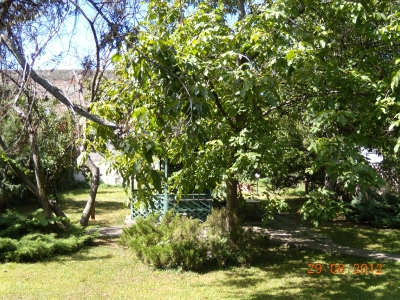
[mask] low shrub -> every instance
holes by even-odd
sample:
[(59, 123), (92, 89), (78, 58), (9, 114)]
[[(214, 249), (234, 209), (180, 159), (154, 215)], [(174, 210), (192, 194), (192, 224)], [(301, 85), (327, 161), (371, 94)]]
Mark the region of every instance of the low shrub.
[(379, 228), (400, 228), (400, 199), (399, 197), (388, 193), (380, 195), (376, 191), (368, 190), (364, 193), (361, 193), (355, 196), (347, 208), (346, 218), (359, 223), (369, 223), (371, 226)]
[(214, 210), (203, 224), (198, 220), (178, 215), (174, 216), (172, 211), (168, 212), (158, 224), (159, 214), (151, 215), (144, 219), (139, 217), (130, 228), (124, 229), (120, 240), (121, 244), (129, 246), (140, 260), (156, 268), (181, 268), (187, 270), (198, 270), (213, 265), (225, 265), (250, 264), (261, 258), (268, 240), (265, 235), (256, 234), (249, 229), (245, 230), (236, 218), (230, 217), (225, 209)]
[(84, 229), (79, 227), (71, 226), (67, 231), (61, 228), (57, 223), (62, 219), (57, 217), (45, 218), (42, 214), (42, 210), (39, 210), (32, 214), (26, 217), (14, 211), (8, 210), (5, 214), (0, 217), (0, 262), (32, 262), (45, 260), (56, 255), (72, 253), (91, 244), (95, 236), (85, 233)]
[(68, 219), (61, 217), (52, 216), (47, 219), (43, 213), (43, 209), (39, 209), (27, 216), (22, 215), (17, 212), (13, 210), (7, 209), (5, 214), (0, 215), (0, 237), (19, 238), (29, 233), (35, 232), (48, 233), (56, 232), (60, 232), (64, 229), (59, 225), (61, 221), (68, 221)]
[(162, 219), (158, 225), (157, 222), (160, 216), (159, 214), (150, 215), (146, 219), (140, 218), (136, 218), (136, 223), (129, 228), (123, 230), (123, 234), (120, 240), (122, 244), (129, 245), (139, 259), (148, 264), (156, 268), (172, 268), (181, 267), (184, 269), (191, 269), (195, 270), (201, 268), (207, 253), (205, 245), (199, 238), (201, 231), (198, 220), (182, 217), (178, 215), (174, 216), (172, 211), (169, 211)]

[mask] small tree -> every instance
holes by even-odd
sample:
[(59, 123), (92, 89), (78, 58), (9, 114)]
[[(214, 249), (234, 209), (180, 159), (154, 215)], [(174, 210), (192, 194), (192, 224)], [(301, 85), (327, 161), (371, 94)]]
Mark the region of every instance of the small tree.
[[(7, 90), (7, 97), (1, 99), (5, 104), (2, 113), (7, 114), (10, 108), (27, 120), (31, 117), (29, 107), (19, 107), (16, 102), (23, 95), (27, 97), (35, 96), (32, 102), (44, 97), (36, 97), (44, 90), (68, 108), (74, 117), (78, 115), (98, 123), (107, 128), (117, 131), (118, 127), (90, 113), (87, 105), (94, 100), (105, 70), (109, 63), (110, 53), (119, 46), (128, 28), (130, 28), (140, 7), (136, 1), (111, 1), (98, 2), (89, 0), (83, 4), (77, 1), (28, 1), (12, 0), (1, 2), (0, 7), (0, 51), (2, 58), (0, 65), (0, 69), (7, 79), (2, 81), (3, 85), (3, 90)], [(90, 80), (88, 93), (77, 102), (72, 101), (59, 87), (54, 85), (40, 75), (35, 68), (35, 64), (51, 45), (53, 40), (60, 40), (71, 47), (67, 50), (56, 54), (47, 61), (48, 67), (57, 68), (60, 60), (73, 53), (84, 69), (83, 81)], [(47, 208), (48, 204), (47, 198), (43, 191), (42, 175), (36, 176), (35, 182), (29, 181), (17, 164), (11, 163), (8, 145), (1, 139), (0, 144), (2, 152), (7, 158), (11, 167), (20, 179), (42, 202), (47, 216), (51, 213)], [(70, 20), (74, 26), (83, 21), (92, 38), (94, 49), (83, 49), (81, 41), (76, 38), (77, 27), (71, 29), (69, 25)], [(35, 128), (27, 128), (31, 143), (31, 153), (32, 159), (35, 163), (35, 172), (39, 175), (41, 167), (40, 159), (47, 165), (46, 158), (40, 156), (39, 150), (35, 135)], [(94, 205), (97, 187), (93, 187), (89, 199), (90, 211), (94, 211)], [(87, 226), (88, 216), (84, 212), (82, 224)], [(9, 88), (10, 80), (17, 88), (13, 90)], [(15, 70), (12, 78), (10, 70)], [(92, 184), (98, 184), (98, 180), (94, 180)], [(25, 116), (21, 115), (20, 112), (25, 112)], [(96, 174), (96, 167), (92, 169)], [(39, 84), (42, 90), (38, 89)]]

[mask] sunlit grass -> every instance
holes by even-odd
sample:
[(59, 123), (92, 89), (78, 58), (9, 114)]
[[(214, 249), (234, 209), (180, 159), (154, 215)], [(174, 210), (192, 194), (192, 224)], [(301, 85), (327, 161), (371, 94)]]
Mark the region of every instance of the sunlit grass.
[[(125, 217), (130, 214), (130, 210), (125, 206), (127, 197), (122, 187), (118, 186), (114, 186), (100, 185), (97, 193), (95, 211), (96, 211), (95, 220), (90, 220), (88, 225), (99, 226), (103, 226), (120, 225), (124, 224)], [(59, 195), (62, 207), (64, 211), (72, 223), (78, 223), (80, 219), (89, 196), (89, 189), (78, 189), (66, 192)]]
[[(263, 264), (251, 267), (240, 267), (221, 269), (204, 273), (184, 272), (173, 270), (152, 270), (135, 259), (128, 250), (120, 247), (112, 240), (99, 240), (98, 246), (70, 256), (63, 256), (46, 263), (26, 264), (8, 263), (0, 266), (0, 299), (167, 299), (371, 299), (399, 299), (398, 281), (400, 277), (400, 264), (383, 262), (382, 275), (370, 274), (353, 274), (355, 263), (377, 263), (355, 258), (322, 254), (306, 250), (290, 250), (271, 248)], [(344, 263), (346, 272), (340, 275), (331, 273), (328, 267), (332, 264)], [(320, 263), (323, 267), (321, 274), (308, 274), (308, 263)]]
[[(97, 195), (95, 208), (96, 208), (95, 220), (89, 220), (89, 226), (96, 226), (94, 227), (105, 226), (120, 225), (124, 224), (125, 217), (130, 214), (130, 209), (126, 207), (127, 196), (121, 186), (116, 186), (100, 185)], [(74, 225), (78, 223), (81, 217), (89, 196), (89, 189), (80, 188), (60, 193), (57, 195), (60, 206), (64, 212)], [(37, 202), (29, 202), (27, 203), (15, 204), (14, 208), (23, 214), (28, 214), (33, 212), (38, 209)]]
[[(270, 248), (264, 261), (255, 266), (227, 268), (201, 273), (172, 270), (153, 270), (139, 262), (134, 258), (130, 251), (117, 245), (116, 240), (98, 239), (95, 247), (86, 249), (72, 255), (56, 257), (47, 262), (30, 264), (8, 263), (0, 265), (0, 299), (160, 299), (371, 299), (399, 299), (400, 263), (382, 262), (382, 276), (369, 271), (364, 274), (354, 274), (354, 264), (377, 265), (378, 261), (335, 255), (329, 255), (306, 250), (279, 248)], [(96, 221), (89, 221), (96, 226), (122, 224), (123, 219), (130, 211), (124, 207), (126, 196), (121, 188), (100, 187), (97, 206)], [(347, 242), (355, 238), (368, 241), (364, 246), (369, 247), (387, 243), (393, 248), (397, 239), (392, 236), (378, 235), (381, 231), (374, 232), (374, 240), (363, 227), (348, 223), (349, 228), (342, 226), (335, 226), (333, 221), (331, 231), (343, 236), (348, 235)], [(78, 190), (63, 194), (61, 203), (67, 215), (73, 220), (78, 221), (88, 197), (88, 190)], [(331, 274), (330, 264), (345, 264), (345, 274)], [(323, 267), (320, 274), (308, 274), (309, 263), (320, 263)], [(290, 199), (291, 211), (295, 211), (303, 199)], [(328, 230), (324, 223), (318, 230)]]

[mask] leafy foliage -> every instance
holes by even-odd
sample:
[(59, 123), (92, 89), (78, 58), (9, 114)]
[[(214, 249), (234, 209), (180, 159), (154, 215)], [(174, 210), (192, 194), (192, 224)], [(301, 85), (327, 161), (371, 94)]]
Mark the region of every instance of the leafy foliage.
[(373, 190), (369, 190), (364, 193), (361, 193), (354, 197), (350, 204), (348, 206), (346, 217), (350, 220), (361, 223), (369, 222), (373, 227), (384, 228), (400, 228), (400, 197), (387, 193), (382, 195)]
[(228, 230), (227, 212), (223, 209), (214, 211), (203, 224), (199, 220), (187, 218), (179, 215), (173, 216), (172, 210), (162, 217), (161, 223), (157, 224), (159, 215), (150, 215), (146, 219), (138, 218), (130, 228), (124, 229), (120, 242), (129, 246), (139, 259), (156, 268), (180, 268), (190, 270), (199, 270), (214, 263), (218, 265), (233, 264), (248, 264), (257, 261), (260, 257), (267, 240), (266, 236), (256, 234), (241, 227), (237, 219), (233, 219), (230, 230)]
[(142, 21), (146, 31), (136, 31), (126, 40), (127, 48), (113, 57), (118, 78), (106, 87), (99, 101), (93, 103), (92, 110), (108, 120), (121, 124), (120, 139), (113, 139), (112, 135), (95, 124), (90, 126), (100, 138), (94, 141), (93, 148), (112, 140), (119, 154), (111, 153), (107, 156), (125, 180), (129, 181), (133, 174), (144, 188), (139, 193), (139, 198), (146, 202), (162, 174), (152, 171), (153, 157), (163, 157), (182, 167), (171, 176), (169, 185), (180, 193), (222, 186), (227, 179), (251, 178), (256, 171), (269, 177), (272, 187), (280, 188), (306, 179), (310, 184), (323, 189), (316, 189), (302, 211), (309, 216), (325, 219), (330, 217), (341, 208), (339, 193), (354, 193), (357, 188), (380, 187), (384, 182), (360, 152), (361, 148), (376, 149), (388, 156), (396, 155), (399, 142), (399, 121), (400, 114), (398, 78), (399, 60), (399, 1), (383, 1), (369, 0), (361, 2), (337, 0), (326, 3), (314, 0), (306, 0), (300, 6), (298, 1), (268, 1), (258, 7), (257, 12), (230, 26), (223, 4), (216, 6), (203, 2), (184, 14), (168, 1), (149, 1), (149, 15)]
[(344, 211), (344, 203), (339, 200), (332, 200), (333, 192), (324, 188), (316, 190), (307, 195), (308, 200), (305, 202), (300, 210), (303, 216), (303, 219), (308, 219), (312, 221), (317, 228), (320, 221), (326, 221), (334, 219), (338, 214), (340, 212)]
[[(70, 188), (74, 186), (73, 172), (76, 165), (77, 152), (75, 147), (76, 129), (71, 116), (66, 113), (60, 113), (57, 109), (56, 102), (48, 99), (42, 102), (36, 101), (32, 104), (34, 108), (32, 111), (32, 121), (35, 125), (36, 135), (45, 185), (46, 193), (50, 196), (55, 197), (57, 191)], [(10, 191), (8, 197), (12, 196), (11, 189), (12, 185), (20, 185), (21, 183), (7, 165), (6, 163), (9, 159), (20, 168), (35, 183), (31, 155), (31, 151), (24, 121), (14, 112), (10, 110), (1, 121), (0, 133), (6, 144), (11, 146), (6, 155), (0, 153), (0, 164), (4, 166), (4, 170), (0, 171), (0, 182)], [(22, 97), (19, 100), (21, 106), (26, 105), (28, 101)]]

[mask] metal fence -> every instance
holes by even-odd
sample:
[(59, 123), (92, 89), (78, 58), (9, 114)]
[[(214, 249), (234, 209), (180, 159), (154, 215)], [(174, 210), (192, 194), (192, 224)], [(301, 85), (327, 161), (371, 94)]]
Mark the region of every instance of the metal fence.
[(178, 213), (190, 217), (197, 218), (203, 221), (205, 221), (208, 215), (211, 213), (213, 201), (210, 194), (193, 194), (183, 195), (180, 200), (176, 200), (176, 195), (172, 194), (168, 194), (166, 202), (166, 194), (157, 194), (153, 196), (152, 205), (149, 204), (147, 207), (143, 204), (137, 204), (137, 203), (134, 197), (131, 201), (131, 219), (133, 220), (138, 217), (146, 218), (149, 214), (158, 212), (162, 215), (165, 214), (168, 210), (173, 209), (174, 213)]

